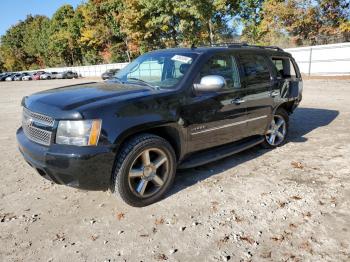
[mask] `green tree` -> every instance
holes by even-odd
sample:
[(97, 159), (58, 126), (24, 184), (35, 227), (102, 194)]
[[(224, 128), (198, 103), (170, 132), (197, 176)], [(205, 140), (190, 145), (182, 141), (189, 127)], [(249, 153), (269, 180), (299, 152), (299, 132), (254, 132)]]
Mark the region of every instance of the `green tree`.
[(45, 16), (35, 16), (27, 23), (25, 32), (23, 38), (24, 45), (23, 46), (25, 52), (29, 56), (35, 57), (35, 59), (30, 67), (32, 69), (38, 68), (42, 68), (49, 65), (49, 57), (47, 48), (49, 44), (49, 40), (50, 32), (49, 34), (50, 24), (50, 20)]
[(20, 70), (29, 68), (31, 64), (35, 63), (35, 57), (29, 54), (25, 50), (25, 44), (24, 39), (28, 25), (29, 23), (33, 21), (33, 17), (31, 16), (27, 16), (26, 20), (22, 21), (8, 29), (5, 35), (1, 37), (1, 50), (3, 63), (5, 68), (10, 71), (15, 70)]
[(51, 59), (50, 63), (60, 65), (73, 65), (80, 64), (81, 60), (81, 53), (80, 48), (78, 42), (80, 36), (80, 32), (78, 23), (79, 21), (75, 15), (75, 11), (71, 5), (62, 5), (54, 14), (51, 20), (50, 33), (49, 56), (50, 54)]

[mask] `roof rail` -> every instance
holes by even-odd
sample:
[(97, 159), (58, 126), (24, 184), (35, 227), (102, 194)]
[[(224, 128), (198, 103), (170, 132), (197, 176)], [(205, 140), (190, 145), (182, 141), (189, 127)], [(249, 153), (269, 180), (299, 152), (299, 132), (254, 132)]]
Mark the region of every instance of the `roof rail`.
[[(238, 47), (249, 47), (265, 49), (273, 49), (277, 51), (283, 51), (283, 49), (277, 46), (265, 46), (255, 45), (251, 45), (245, 42), (231, 42), (227, 43), (226, 42), (222, 43), (214, 43), (210, 45), (199, 46), (202, 47), (225, 47), (229, 48)], [(193, 44), (191, 48), (197, 48)]]
[[(207, 45), (202, 45), (197, 47), (229, 47), (233, 46), (231, 47), (247, 46), (248, 44), (244, 42), (222, 42), (218, 43), (214, 43)], [(193, 45), (194, 49), (196, 46)]]
[(248, 45), (248, 46), (257, 48), (268, 49), (273, 49), (279, 51), (283, 51), (283, 49), (277, 46), (267, 46), (253, 45)]

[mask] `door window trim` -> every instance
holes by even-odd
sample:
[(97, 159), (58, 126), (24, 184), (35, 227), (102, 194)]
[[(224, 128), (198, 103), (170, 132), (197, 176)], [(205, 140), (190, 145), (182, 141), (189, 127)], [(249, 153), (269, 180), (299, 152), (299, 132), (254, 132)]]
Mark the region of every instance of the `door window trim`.
[(200, 74), (202, 69), (207, 62), (211, 59), (216, 56), (231, 56), (232, 70), (233, 72), (234, 70), (233, 66), (235, 66), (237, 71), (236, 71), (238, 78), (239, 76), (238, 82), (239, 80), (239, 88), (233, 88), (235, 87), (229, 88), (225, 88), (219, 91), (214, 92), (222, 94), (225, 93), (230, 93), (240, 91), (244, 88), (242, 84), (242, 78), (240, 64), (237, 57), (234, 53), (221, 51), (223, 52), (217, 52), (210, 55), (206, 58), (205, 62), (202, 63), (193, 82), (192, 87), (193, 94), (196, 96), (201, 96), (207, 94), (198, 94), (194, 91), (193, 84), (197, 82), (195, 81), (200, 81)]
[[(269, 73), (269, 80), (265, 82), (268, 83), (270, 83), (272, 79), (274, 74), (272, 70), (274, 70), (273, 69), (270, 63), (272, 63), (272, 62), (265, 54), (257, 53), (241, 52), (237, 54), (237, 57), (240, 69), (241, 77), (242, 81), (241, 79), (241, 88), (253, 88), (255, 87), (253, 86), (257, 84), (250, 84), (248, 86), (247, 80), (247, 76), (245, 75), (244, 66), (242, 62), (241, 56), (247, 55), (248, 56), (259, 56), (263, 58), (266, 63)], [(242, 84), (243, 82), (243, 86)]]
[(279, 77), (279, 73), (272, 59), (274, 58), (279, 59), (288, 59), (292, 64), (295, 72), (295, 76), (294, 78), (300, 79), (301, 77), (300, 72), (299, 74), (299, 69), (295, 61), (292, 57), (280, 55), (271, 55), (273, 56), (269, 56), (268, 58), (273, 65), (273, 69), (275, 72), (277, 77), (278, 75)]

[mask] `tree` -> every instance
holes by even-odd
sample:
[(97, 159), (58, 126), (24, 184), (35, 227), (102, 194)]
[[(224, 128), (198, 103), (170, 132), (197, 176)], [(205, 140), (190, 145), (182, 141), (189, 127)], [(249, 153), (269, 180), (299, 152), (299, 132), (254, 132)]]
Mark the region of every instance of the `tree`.
[(51, 21), (50, 32), (50, 40), (49, 49), (50, 57), (52, 58), (50, 63), (54, 64), (69, 65), (79, 64), (81, 60), (80, 53), (80, 48), (78, 42), (80, 36), (80, 32), (79, 28), (77, 24), (78, 22), (76, 18), (74, 8), (70, 5), (62, 5), (54, 14)]
[(106, 0), (102, 1), (96, 0), (90, 0), (89, 2), (80, 6), (77, 10), (82, 19), (82, 25), (80, 29), (81, 37), (79, 41), (82, 47), (86, 63), (112, 62), (119, 61), (125, 61), (127, 56), (126, 53), (126, 46), (123, 40), (124, 36), (121, 32), (117, 17), (122, 7), (122, 2), (117, 0)]
[(350, 13), (350, 0), (318, 0), (318, 2), (320, 13), (320, 21), (322, 26), (320, 32), (323, 35), (330, 36), (328, 35), (340, 34), (341, 30), (340, 26), (344, 24), (349, 21)]
[(239, 22), (243, 25), (242, 40), (253, 43), (259, 42), (259, 38), (261, 37), (261, 33), (259, 30), (259, 26), (262, 20), (262, 16), (263, 12), (262, 13), (263, 0), (245, 0), (240, 2), (239, 7), (239, 16), (235, 20)]
[(153, 49), (177, 46), (180, 45), (190, 46), (191, 44), (206, 43), (213, 43), (232, 36), (232, 28), (229, 27), (228, 22), (231, 18), (233, 14), (237, 12), (238, 1), (232, 0), (204, 0), (182, 0), (176, 1), (154, 0), (123, 0), (123, 8), (118, 17), (122, 31), (127, 37), (130, 48), (134, 53), (147, 51)]
[[(257, 20), (251, 18), (253, 12), (248, 12), (248, 16), (244, 18), (246, 22), (242, 38), (255, 43), (264, 44), (275, 44), (284, 46), (289, 45), (315, 44), (320, 42), (320, 39), (327, 38), (330, 36), (337, 35), (346, 28), (346, 23), (349, 19), (349, 0), (290, 0), (286, 1), (278, 0), (266, 0), (261, 5), (259, 15)], [(244, 10), (250, 10), (249, 5), (253, 6), (253, 11), (260, 2), (253, 0), (248, 0), (241, 11), (241, 15), (244, 15)]]
[(49, 34), (50, 24), (50, 20), (45, 16), (34, 16), (27, 24), (25, 32), (23, 38), (24, 45), (23, 46), (24, 50), (28, 56), (36, 57), (31, 66), (29, 67), (33, 69), (38, 68), (42, 68), (49, 65), (49, 57), (47, 48), (49, 44), (49, 40), (50, 32)]
[(31, 65), (31, 64), (35, 63), (35, 57), (27, 53), (25, 49), (25, 44), (24, 39), (28, 25), (33, 21), (33, 17), (30, 15), (23, 21), (21, 21), (17, 24), (13, 26), (7, 31), (5, 35), (1, 37), (1, 51), (2, 55), (3, 65), (8, 71), (17, 70), (28, 69)]

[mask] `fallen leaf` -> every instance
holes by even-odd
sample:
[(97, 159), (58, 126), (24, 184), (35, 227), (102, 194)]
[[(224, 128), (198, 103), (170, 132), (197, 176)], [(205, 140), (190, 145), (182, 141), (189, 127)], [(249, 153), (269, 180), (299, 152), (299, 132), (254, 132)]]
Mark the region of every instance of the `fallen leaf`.
[(302, 215), (305, 217), (303, 218), (308, 217), (308, 218), (311, 217), (311, 213), (309, 212), (308, 212)]
[(164, 254), (157, 254), (155, 257), (155, 259), (160, 260), (168, 260), (168, 257)]
[(118, 212), (116, 216), (119, 221), (125, 218), (125, 214), (123, 212), (119, 212), (119, 214)]
[(57, 233), (56, 235), (56, 239), (53, 240), (58, 241), (64, 241), (65, 240), (65, 236), (63, 232), (62, 234)]
[(295, 200), (301, 200), (303, 198), (299, 196), (292, 196), (291, 198)]
[(243, 236), (239, 238), (243, 241), (249, 242), (247, 243), (251, 244), (254, 244), (255, 242), (251, 237), (247, 236)]
[(294, 168), (303, 169), (304, 167), (302, 163), (300, 162), (293, 161), (292, 163), (291, 161), (291, 164)]
[(98, 236), (97, 235), (93, 235), (90, 237), (92, 241), (94, 241), (98, 239)]
[(296, 225), (292, 223), (290, 223), (289, 226), (291, 228), (297, 228), (297, 225)]
[(277, 236), (273, 237), (271, 237), (271, 239), (277, 242), (281, 242), (285, 239), (284, 235), (279, 236), (275, 237)]
[(165, 220), (162, 218), (158, 219), (155, 220), (155, 225), (159, 225), (164, 224)]
[(278, 204), (280, 208), (284, 208), (287, 204), (287, 202), (284, 202), (278, 201)]

